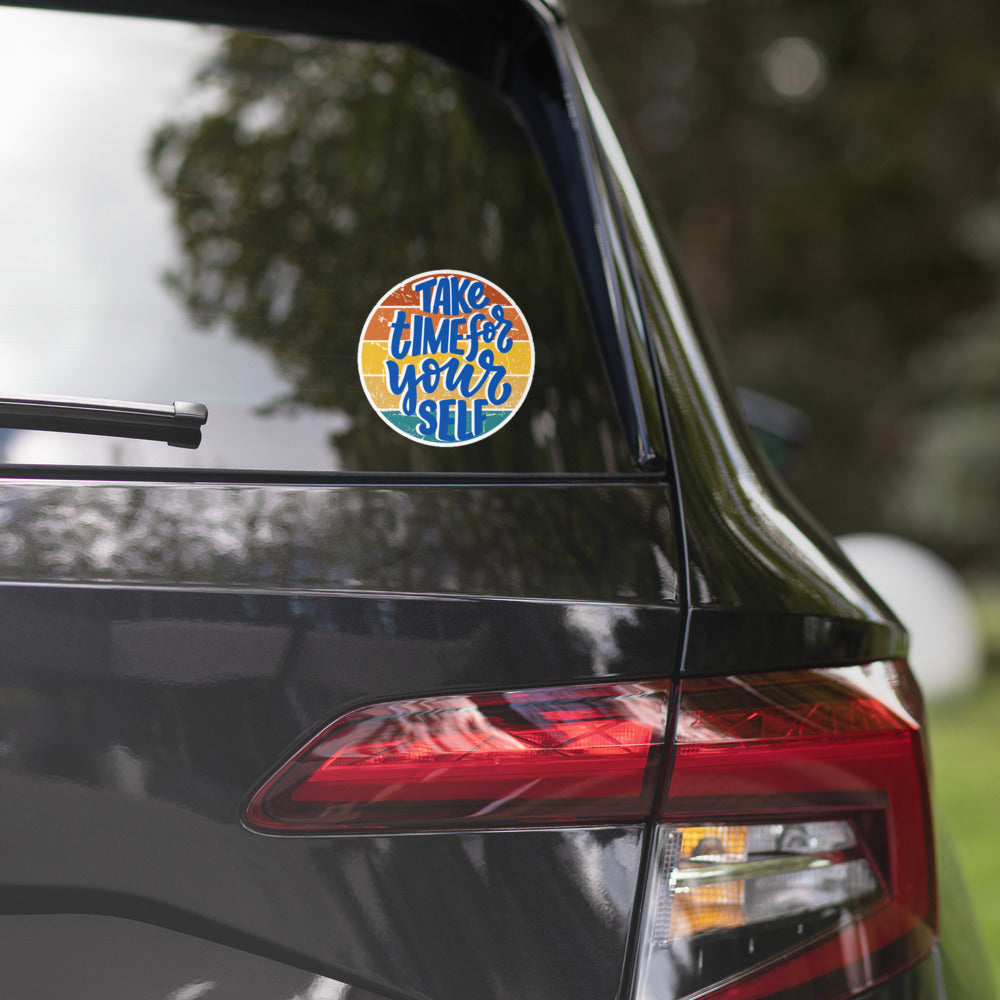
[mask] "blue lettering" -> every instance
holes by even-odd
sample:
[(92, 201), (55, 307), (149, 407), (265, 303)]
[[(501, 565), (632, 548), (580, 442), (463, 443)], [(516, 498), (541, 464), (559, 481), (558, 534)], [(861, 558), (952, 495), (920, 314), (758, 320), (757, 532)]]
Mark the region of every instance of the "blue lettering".
[(486, 382), (486, 396), (489, 402), (494, 405), (504, 404), (512, 392), (512, 385), (503, 381), (507, 373), (506, 367), (495, 363), (493, 352), (488, 349), (484, 349), (479, 356), (478, 362), (484, 373), (480, 385)]
[(399, 359), (406, 357), (409, 351), (410, 341), (403, 341), (403, 332), (411, 327), (406, 321), (406, 311), (401, 309), (396, 312), (395, 317), (390, 324), (389, 354), (393, 357)]
[(463, 397), (468, 399), (476, 395), (485, 382), (488, 376), (484, 373), (482, 377), (477, 383), (473, 384), (472, 380), (475, 374), (475, 367), (471, 364), (466, 364), (459, 367), (459, 359), (452, 358), (440, 367), (443, 374), (445, 387), (450, 392), (458, 392)]
[(482, 435), (485, 429), (486, 417), (485, 413), (486, 401), (482, 399), (472, 400), (471, 404), (464, 399), (455, 400), (443, 399), (437, 401), (426, 399), (418, 403), (417, 412), (420, 419), (416, 432), (425, 437), (434, 437), (443, 443), (454, 443), (472, 441)]
[(438, 438), (443, 442), (451, 443), (456, 441), (455, 432), (456, 429), (454, 408), (456, 404), (454, 400), (448, 399), (443, 399), (439, 401), (439, 417)]
[(470, 278), (462, 278), (457, 275), (450, 275), (452, 309), (450, 311), (454, 314), (462, 313), (468, 314), (473, 311), (467, 300), (466, 296), (471, 280)]
[(478, 313), (473, 316), (469, 324), (470, 350), (466, 356), (470, 359), (475, 356), (473, 348), (478, 349), (478, 343), (480, 339), (487, 344), (496, 342), (496, 346), (500, 353), (508, 353), (513, 345), (513, 338), (509, 335), (514, 323), (506, 319), (502, 306), (496, 303), (491, 310), (491, 314), (496, 322), (487, 321), (484, 313)]
[(413, 289), (419, 293), (421, 298), (421, 310), (428, 313), (432, 312), (431, 305), (431, 299), (432, 293), (438, 281), (437, 276), (432, 276), (414, 284)]
[(449, 353), (461, 355), (463, 352), (459, 342), (467, 339), (466, 335), (460, 333), (460, 328), (466, 325), (467, 321), (463, 318), (456, 317), (450, 320), (448, 349)]
[[(400, 412), (408, 416), (418, 415), (421, 422), (417, 431), (424, 436), (436, 434), (441, 441), (454, 442), (471, 440), (484, 432), (486, 416), (484, 407), (504, 405), (513, 393), (513, 385), (507, 381), (507, 368), (498, 362), (493, 349), (483, 348), (473, 363), (454, 356), (441, 364), (433, 357), (425, 357), (418, 366), (414, 361), (401, 366), (393, 357), (386, 360), (385, 365), (388, 389), (399, 401)], [(460, 318), (443, 318), (436, 332), (430, 317), (415, 317), (413, 347), (416, 352), (419, 337), (423, 337), (425, 349), (441, 353), (450, 343), (453, 354), (457, 353), (458, 328), (467, 322)], [(460, 397), (436, 402), (426, 399), (417, 402), (418, 392), (429, 396), (443, 384), (447, 392)], [(482, 316), (477, 314), (470, 325), (470, 331), (475, 331)], [(509, 346), (512, 339), (501, 333)], [(483, 333), (488, 326), (495, 324), (483, 323)], [(472, 399), (481, 393), (486, 398)], [(472, 400), (471, 414), (467, 401)], [(495, 336), (495, 329), (490, 336), (491, 341)]]
[(433, 320), (429, 317), (424, 317), (424, 322), (422, 326), (423, 334), (423, 347), (420, 353), (431, 354), (441, 353), (447, 350), (448, 346), (450, 322), (448, 318), (442, 318), (437, 329), (435, 331)]
[(491, 342), (495, 333), (495, 324), (486, 321), (486, 314), (481, 312), (475, 314), (470, 321), (470, 333), (473, 333), (487, 343)]
[(469, 418), (469, 404), (464, 400), (459, 400), (457, 404), (456, 427), (457, 437), (458, 441), (467, 441), (472, 440), (475, 436), (474, 429), (470, 426), (466, 429)]
[(414, 364), (407, 364), (401, 368), (395, 360), (389, 359), (385, 361), (389, 391), (393, 394), (400, 396), (400, 409), (406, 415), (414, 415), (416, 408), (416, 391), (417, 387), (416, 370)]
[(434, 401), (429, 399), (421, 401), (417, 409), (421, 420), (417, 428), (417, 433), (426, 436), (431, 436), (435, 435), (437, 427), (437, 407)]
[(413, 316), (413, 326), (411, 338), (411, 352), (414, 357), (423, 353), (424, 335), (424, 324), (426, 317), (418, 313)]
[(490, 302), (490, 298), (486, 295), (482, 281), (475, 281), (469, 288), (466, 296), (467, 300), (473, 308), (478, 309), (485, 308)]
[(465, 355), (466, 360), (472, 361), (477, 356), (479, 349), (479, 324), (482, 319), (482, 314), (476, 314), (469, 323), (469, 332), (467, 336), (469, 343), (469, 348)]
[(435, 292), (431, 311), (436, 314), (450, 315), (452, 313), (450, 285), (447, 280), (438, 281)]
[(496, 347), (502, 353), (508, 353), (513, 345), (513, 341), (508, 332), (513, 328), (512, 322), (506, 319), (502, 305), (498, 303), (491, 308), (490, 313), (497, 322), (496, 333)]

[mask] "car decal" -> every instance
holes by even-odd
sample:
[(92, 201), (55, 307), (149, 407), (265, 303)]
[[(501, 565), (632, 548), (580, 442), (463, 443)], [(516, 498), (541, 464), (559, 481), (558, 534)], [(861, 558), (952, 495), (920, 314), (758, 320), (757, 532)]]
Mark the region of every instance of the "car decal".
[(382, 419), (395, 431), (419, 443), (440, 447), (469, 445), (496, 432), (512, 418), (528, 394), (534, 373), (534, 346), (526, 318), (510, 296), (492, 282), (469, 272), (447, 270), (420, 273), (396, 285), (379, 301), (366, 320), (360, 340), (358, 357), (359, 375), (368, 400)]

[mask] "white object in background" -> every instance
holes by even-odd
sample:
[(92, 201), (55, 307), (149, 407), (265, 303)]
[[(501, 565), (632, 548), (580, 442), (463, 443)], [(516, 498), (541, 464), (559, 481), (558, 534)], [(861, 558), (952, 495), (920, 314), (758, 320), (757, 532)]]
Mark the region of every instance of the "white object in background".
[(939, 557), (916, 543), (894, 536), (870, 533), (859, 533), (840, 537), (838, 541), (853, 563), (909, 630), (911, 642), (909, 662), (927, 698), (955, 695), (973, 690), (982, 675), (984, 663), (983, 643), (968, 590), (961, 578)]

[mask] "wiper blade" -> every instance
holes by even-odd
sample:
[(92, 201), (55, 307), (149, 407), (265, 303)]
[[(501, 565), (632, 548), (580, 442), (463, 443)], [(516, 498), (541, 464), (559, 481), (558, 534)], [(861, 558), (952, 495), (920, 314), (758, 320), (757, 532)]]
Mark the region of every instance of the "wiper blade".
[(52, 431), (134, 438), (159, 441), (178, 447), (197, 448), (201, 442), (201, 427), (206, 423), (208, 415), (207, 407), (203, 403), (177, 402), (170, 404), (151, 404), (123, 401), (54, 396), (21, 395), (17, 396), (0, 396), (0, 428)]

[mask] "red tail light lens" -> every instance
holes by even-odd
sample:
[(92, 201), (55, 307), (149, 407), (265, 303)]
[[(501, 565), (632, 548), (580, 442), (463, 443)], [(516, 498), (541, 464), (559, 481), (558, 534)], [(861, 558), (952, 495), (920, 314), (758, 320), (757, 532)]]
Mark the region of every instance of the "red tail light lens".
[[(889, 662), (857, 667), (681, 681), (672, 772), (655, 838), (639, 938), (637, 1000), (753, 1000), (785, 994), (798, 1000), (841, 1000), (869, 988), (928, 954), (936, 935), (933, 854), (917, 701), (906, 665)], [(643, 822), (652, 815), (654, 776), (665, 740), (668, 682), (649, 681), (415, 699), (377, 704), (353, 711), (329, 725), (260, 786), (243, 813), (246, 826), (265, 833), (316, 834), (416, 831)]]
[(259, 788), (244, 811), (244, 821), (250, 828), (269, 833), (342, 833), (642, 821), (651, 810), (653, 770), (664, 736), (668, 682), (655, 681), (427, 698), (377, 704), (346, 714), (321, 732)]
[(797, 997), (842, 998), (869, 987), (928, 953), (934, 940), (935, 908), (931, 834), (919, 724), (900, 696), (911, 691), (904, 665), (885, 663), (862, 667), (682, 681), (674, 764), (647, 895), (637, 996), (644, 1000), (674, 1000), (695, 995), (750, 1000), (791, 991)]

